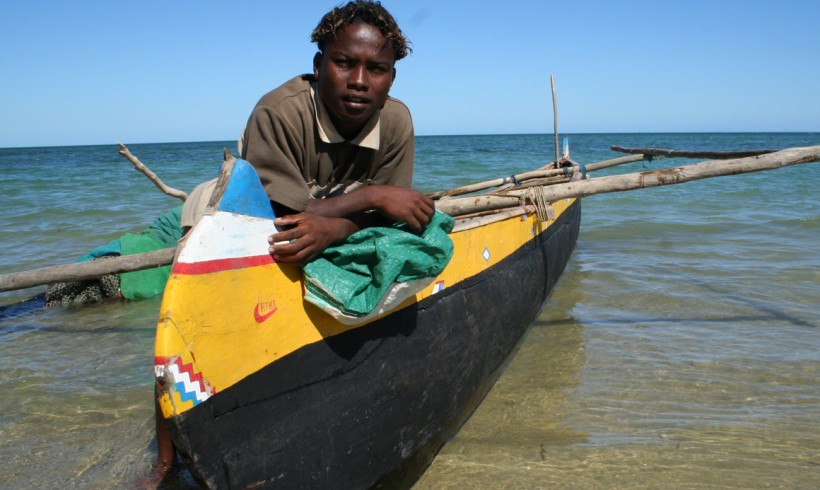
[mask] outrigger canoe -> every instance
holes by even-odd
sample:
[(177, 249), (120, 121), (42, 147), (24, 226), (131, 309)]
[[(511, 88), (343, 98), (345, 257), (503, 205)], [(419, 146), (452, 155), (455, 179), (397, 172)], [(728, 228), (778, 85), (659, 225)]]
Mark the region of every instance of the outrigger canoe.
[(447, 439), (453, 436), (486, 394), (536, 316), (565, 267), (576, 242), (581, 218), (580, 200), (564, 199), (550, 203), (550, 216), (539, 220), (532, 205), (458, 220), (450, 236), (455, 250), (449, 264), (427, 287), (394, 308), (357, 324), (342, 323), (304, 299), (303, 275), (300, 267), (275, 263), (267, 250), (266, 237), (274, 231), (272, 209), (253, 169), (246, 162), (227, 160), (206, 213), (179, 245), (163, 298), (156, 337), (155, 362), (160, 407), (185, 465), (202, 486), (212, 488), (333, 488), (406, 487), (415, 481)]

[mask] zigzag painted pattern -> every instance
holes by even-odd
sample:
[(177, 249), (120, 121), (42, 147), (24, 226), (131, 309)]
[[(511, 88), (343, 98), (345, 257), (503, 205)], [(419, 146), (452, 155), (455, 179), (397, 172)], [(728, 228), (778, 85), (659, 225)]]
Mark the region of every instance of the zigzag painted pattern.
[(158, 376), (165, 369), (171, 376), (173, 383), (171, 390), (176, 391), (179, 395), (181, 400), (185, 402), (191, 401), (195, 406), (209, 398), (212, 393), (209, 393), (202, 376), (200, 372), (196, 372), (192, 363), (183, 363), (180, 355), (172, 358), (162, 357), (155, 357), (155, 370)]

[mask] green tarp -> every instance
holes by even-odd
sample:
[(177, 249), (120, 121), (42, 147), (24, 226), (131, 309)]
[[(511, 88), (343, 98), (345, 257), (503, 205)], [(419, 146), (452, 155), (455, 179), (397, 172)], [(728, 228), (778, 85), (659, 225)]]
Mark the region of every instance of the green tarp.
[[(178, 206), (155, 221), (145, 230), (138, 234), (126, 234), (120, 238), (121, 250), (121, 255), (130, 255), (147, 252), (175, 246), (181, 237), (181, 230), (180, 221), (182, 206)], [(120, 286), (122, 297), (130, 300), (151, 298), (162, 295), (172, 267), (167, 266), (120, 274), (121, 282)]]
[[(115, 240), (94, 249), (76, 261), (80, 262), (115, 255), (132, 255), (176, 246), (177, 242), (181, 236), (181, 230), (180, 221), (182, 206), (180, 205), (154, 221), (146, 230), (136, 234), (128, 233)], [(122, 298), (130, 300), (153, 298), (162, 294), (170, 273), (170, 266), (162, 267), (120, 274), (120, 291)]]
[(454, 226), (453, 217), (437, 211), (428, 225), (420, 235), (401, 222), (391, 227), (376, 227), (364, 229), (352, 235), (342, 244), (328, 248), (319, 258), (304, 266), (306, 299), (332, 314), (336, 311), (349, 318), (361, 318), (373, 312), (396, 285), (413, 284), (414, 291), (404, 291), (399, 299), (404, 298), (430, 283), (446, 266), (452, 257), (453, 245), (448, 234)]

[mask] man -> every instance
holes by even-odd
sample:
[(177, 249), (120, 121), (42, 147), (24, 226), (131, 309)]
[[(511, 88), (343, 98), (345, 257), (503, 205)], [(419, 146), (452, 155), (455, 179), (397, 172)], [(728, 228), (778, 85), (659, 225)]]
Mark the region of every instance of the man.
[(360, 228), (378, 223), (380, 217), (405, 222), (419, 231), (428, 223), (435, 209), (432, 200), (410, 187), (412, 181), (414, 138), (412, 121), (405, 105), (387, 95), (396, 75), (395, 62), (408, 54), (407, 41), (390, 14), (377, 2), (357, 0), (335, 9), (324, 16), (311, 36), (320, 48), (313, 61), (313, 74), (297, 77), (264, 96), (254, 108), (243, 137), (242, 157), (254, 165), (279, 217), (274, 223), (285, 231), (269, 236), (270, 252), (278, 262), (307, 262), (332, 244), (342, 241)]
[[(414, 152), (414, 133), (409, 111), (404, 104), (387, 95), (396, 75), (395, 62), (408, 54), (407, 41), (393, 18), (377, 1), (355, 0), (326, 14), (313, 32), (312, 41), (318, 44), (319, 51), (313, 58), (313, 74), (296, 77), (262, 97), (252, 112), (240, 145), (241, 156), (255, 167), (278, 216), (275, 223), (282, 231), (269, 237), (270, 252), (278, 262), (304, 263), (319, 255), (328, 246), (343, 240), (363, 227), (383, 223), (385, 219), (404, 222), (420, 231), (429, 222), (435, 210), (433, 201), (411, 187)], [(165, 419), (157, 412), (158, 475), (161, 479), (172, 466), (174, 451)], [(182, 226), (191, 226), (194, 220), (183, 211)]]

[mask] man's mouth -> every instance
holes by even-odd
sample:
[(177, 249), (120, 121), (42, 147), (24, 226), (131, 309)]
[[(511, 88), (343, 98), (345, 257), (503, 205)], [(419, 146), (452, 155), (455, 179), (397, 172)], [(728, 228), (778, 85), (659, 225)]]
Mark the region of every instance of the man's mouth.
[(342, 100), (345, 105), (352, 108), (357, 108), (359, 109), (367, 107), (371, 102), (369, 98), (360, 97), (354, 96), (343, 96)]

